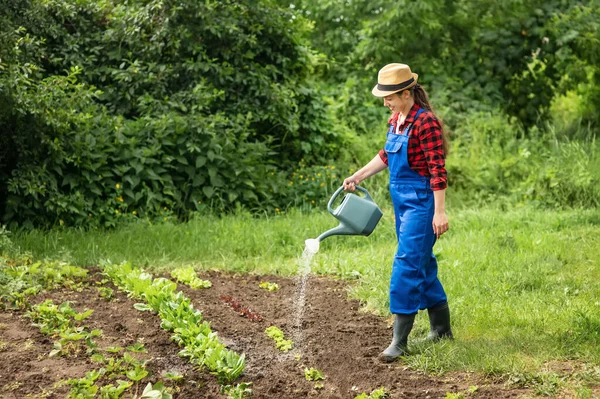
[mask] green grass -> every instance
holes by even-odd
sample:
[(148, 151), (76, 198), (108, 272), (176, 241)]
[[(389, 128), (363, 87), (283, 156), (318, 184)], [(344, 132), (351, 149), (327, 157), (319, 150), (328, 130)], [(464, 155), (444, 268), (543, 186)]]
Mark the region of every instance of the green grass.
[[(450, 211), (451, 230), (436, 244), (435, 251), (439, 261), (440, 275), (449, 297), (456, 340), (434, 345), (412, 344), (413, 354), (405, 360), (411, 367), (433, 373), (441, 373), (452, 370), (473, 371), (502, 376), (517, 384), (531, 386), (539, 394), (554, 394), (566, 382), (586, 393), (587, 385), (600, 380), (600, 255), (600, 210), (555, 211), (526, 208), (504, 211), (489, 209)], [(183, 225), (139, 223), (104, 232), (69, 229), (20, 233), (12, 237), (15, 247), (38, 258), (63, 259), (82, 266), (97, 265), (102, 259), (117, 262), (127, 260), (136, 265), (161, 270), (190, 265), (200, 269), (216, 269), (244, 273), (295, 275), (305, 239), (315, 237), (338, 223), (327, 213), (301, 213), (296, 211), (282, 216), (254, 218), (247, 214), (222, 217), (200, 217)], [(389, 278), (395, 246), (393, 216), (390, 209), (384, 209), (384, 218), (371, 237), (334, 236), (323, 241), (312, 265), (313, 272), (354, 280), (350, 296), (361, 300), (367, 309), (387, 316)], [(411, 336), (416, 338), (426, 335), (429, 323), (426, 314), (421, 312)], [(566, 363), (577, 367), (567, 378), (551, 365)]]

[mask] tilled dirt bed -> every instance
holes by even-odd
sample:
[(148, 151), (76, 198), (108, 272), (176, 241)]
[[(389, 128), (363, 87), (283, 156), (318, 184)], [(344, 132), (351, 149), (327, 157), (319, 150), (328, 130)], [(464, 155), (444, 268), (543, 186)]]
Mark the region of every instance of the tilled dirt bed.
[[(391, 398), (445, 398), (448, 393), (462, 393), (470, 398), (513, 398), (532, 394), (526, 390), (512, 388), (469, 374), (449, 374), (443, 377), (433, 377), (407, 369), (403, 363), (385, 364), (377, 360), (378, 353), (388, 345), (391, 338), (391, 330), (384, 319), (361, 311), (358, 302), (347, 299), (347, 282), (311, 276), (306, 287), (305, 306), (299, 334), (295, 324), (299, 280), (274, 276), (232, 275), (206, 271), (198, 276), (213, 283), (209, 289), (192, 289), (181, 284), (177, 285), (192, 301), (228, 348), (246, 356), (246, 369), (239, 382), (252, 382), (253, 398), (353, 398), (363, 392), (369, 393), (384, 386)], [(132, 307), (135, 302), (109, 284), (116, 292), (111, 302), (101, 297), (92, 282), (100, 279), (98, 274), (92, 274), (91, 285), (78, 292), (64, 289), (40, 294), (29, 301), (33, 305), (51, 299), (58, 304), (68, 300), (80, 312), (87, 308), (95, 311), (85, 323), (92, 329), (99, 328), (104, 333), (97, 340), (99, 347), (126, 346), (142, 341), (148, 353), (139, 354), (141, 359), (150, 359), (147, 366), (150, 374), (138, 384), (139, 395), (147, 382), (155, 382), (167, 372), (176, 372), (185, 376), (179, 381), (166, 381), (165, 385), (173, 388), (173, 396), (177, 398), (224, 398), (215, 377), (206, 371), (198, 370), (186, 360), (177, 356), (180, 348), (170, 340), (170, 334), (160, 328), (160, 318), (148, 312), (140, 312)], [(57, 382), (71, 378), (79, 378), (98, 367), (84, 353), (65, 357), (47, 357), (53, 346), (52, 340), (40, 332), (21, 311), (0, 311), (0, 398), (65, 398), (70, 388)], [(283, 353), (276, 349), (273, 340), (264, 334), (270, 324), (278, 327), (297, 344), (291, 352)], [(262, 321), (251, 320), (241, 315), (226, 302), (226, 296), (261, 316)], [(304, 368), (313, 367), (323, 372), (322, 387), (315, 387), (316, 383), (305, 379)], [(257, 286), (262, 280), (277, 283), (281, 289), (269, 292)], [(466, 394), (471, 386), (479, 387), (474, 393)]]

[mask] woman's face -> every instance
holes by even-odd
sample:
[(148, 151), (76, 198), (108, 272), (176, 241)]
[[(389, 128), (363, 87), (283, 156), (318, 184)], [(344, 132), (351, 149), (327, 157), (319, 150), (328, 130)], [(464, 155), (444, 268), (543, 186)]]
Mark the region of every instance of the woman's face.
[(384, 97), (384, 106), (388, 107), (393, 113), (399, 113), (403, 111), (407, 108), (408, 100), (410, 98), (408, 91), (404, 91), (400, 93), (395, 93)]

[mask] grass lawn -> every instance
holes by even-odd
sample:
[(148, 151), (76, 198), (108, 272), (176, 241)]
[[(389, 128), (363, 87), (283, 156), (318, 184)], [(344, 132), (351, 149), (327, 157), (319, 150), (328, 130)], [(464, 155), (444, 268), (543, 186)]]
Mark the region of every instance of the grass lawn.
[[(431, 346), (412, 344), (413, 355), (405, 360), (411, 367), (433, 373), (452, 371), (474, 371), (493, 376), (498, 375), (518, 384), (533, 386), (538, 394), (552, 394), (566, 384), (578, 397), (592, 397), (591, 387), (600, 381), (600, 210), (580, 210), (558, 211), (523, 208), (503, 212), (492, 208), (480, 210), (456, 210), (449, 213), (451, 229), (434, 247), (440, 265), (440, 278), (448, 294), (456, 340)], [(293, 212), (279, 216), (254, 218), (246, 214), (221, 217), (201, 217), (184, 224), (154, 224), (143, 222), (127, 225), (112, 231), (82, 231), (74, 229), (57, 229), (49, 232), (35, 231), (11, 235), (16, 251), (30, 252), (34, 258), (62, 259), (77, 265), (96, 265), (105, 259), (114, 262), (126, 261), (155, 270), (162, 270), (181, 265), (192, 265), (198, 269), (217, 269), (231, 272), (292, 275), (296, 274), (305, 239), (315, 237), (338, 223), (329, 214)], [(392, 259), (396, 247), (393, 217), (391, 209), (384, 209), (384, 218), (371, 237), (334, 236), (323, 241), (312, 263), (312, 272), (353, 280), (350, 296), (361, 300), (367, 310), (388, 316), (388, 290)], [(428, 317), (423, 313), (418, 316), (412, 337), (425, 336), (428, 329)]]

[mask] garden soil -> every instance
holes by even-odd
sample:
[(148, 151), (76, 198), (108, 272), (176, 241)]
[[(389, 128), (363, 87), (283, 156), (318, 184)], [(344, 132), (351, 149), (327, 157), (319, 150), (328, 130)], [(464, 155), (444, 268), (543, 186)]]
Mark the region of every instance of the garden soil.
[[(273, 340), (265, 335), (265, 329), (273, 324), (283, 330), (287, 338), (294, 339), (295, 305), (299, 282), (295, 279), (275, 276), (233, 275), (207, 271), (199, 277), (212, 281), (212, 288), (197, 290), (178, 285), (201, 311), (221, 340), (231, 349), (246, 355), (246, 370), (238, 382), (252, 382), (253, 398), (353, 398), (363, 392), (369, 393), (384, 386), (391, 398), (445, 398), (448, 393), (458, 393), (467, 398), (514, 398), (534, 395), (528, 390), (511, 387), (472, 374), (450, 373), (440, 377), (409, 370), (401, 361), (391, 364), (381, 363), (376, 357), (391, 341), (391, 329), (385, 319), (362, 311), (359, 303), (347, 298), (348, 282), (313, 276), (309, 278), (302, 327), (302, 340), (291, 352), (283, 353), (276, 349)], [(206, 371), (198, 370), (178, 355), (179, 348), (170, 339), (170, 334), (160, 328), (160, 319), (154, 314), (134, 310), (132, 301), (109, 284), (116, 292), (111, 302), (100, 296), (95, 286), (101, 277), (97, 274), (80, 292), (64, 289), (38, 295), (30, 300), (33, 305), (51, 298), (56, 304), (69, 300), (80, 313), (86, 308), (95, 310), (86, 323), (91, 329), (100, 328), (104, 334), (96, 340), (100, 348), (115, 346), (125, 347), (142, 341), (148, 353), (134, 354), (140, 359), (148, 360), (149, 375), (130, 391), (140, 394), (147, 382), (163, 381), (172, 388), (174, 398), (223, 398), (215, 377)], [(41, 334), (20, 311), (0, 311), (0, 398), (66, 398), (70, 386), (60, 382), (70, 378), (78, 378), (99, 367), (84, 353), (73, 353), (67, 357), (47, 357), (53, 348), (52, 339)], [(320, 382), (306, 381), (304, 370), (312, 367), (320, 370), (326, 378)], [(263, 320), (258, 321), (245, 317), (226, 301), (235, 302)], [(278, 283), (280, 290), (268, 291), (259, 287), (261, 280)], [(185, 376), (176, 382), (161, 378), (166, 372), (177, 372)], [(469, 394), (470, 387), (478, 388)]]

